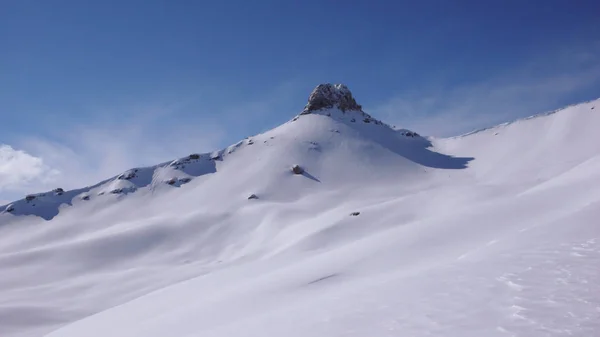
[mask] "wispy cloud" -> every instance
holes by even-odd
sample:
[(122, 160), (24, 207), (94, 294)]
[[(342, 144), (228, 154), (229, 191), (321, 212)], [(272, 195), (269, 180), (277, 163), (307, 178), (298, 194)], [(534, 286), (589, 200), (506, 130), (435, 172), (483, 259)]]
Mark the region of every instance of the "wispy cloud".
[(19, 142), (21, 148), (42, 159), (45, 165), (52, 168), (55, 173), (52, 180), (38, 186), (38, 188), (49, 188), (49, 183), (66, 188), (74, 188), (95, 183), (133, 167), (155, 164), (191, 153), (205, 151), (216, 148), (220, 142), (224, 131), (217, 125), (208, 121), (201, 122), (197, 120), (191, 123), (182, 117), (178, 117), (175, 111), (171, 111), (171, 106), (128, 109), (123, 110), (132, 111), (128, 113), (116, 111), (104, 112), (105, 116), (118, 116), (118, 118), (98, 121), (84, 124), (72, 125), (48, 137), (23, 137)]
[(457, 86), (440, 86), (417, 92), (407, 92), (396, 95), (385, 102), (370, 109), (374, 114), (400, 127), (408, 128), (424, 134), (443, 137), (456, 135), (480, 128), (489, 126), (553, 109), (576, 102), (569, 101), (571, 95), (577, 94), (600, 84), (600, 44), (581, 50), (570, 50), (551, 56), (544, 56), (543, 67), (538, 63), (533, 62), (500, 77), (492, 78), (486, 81)]
[(224, 130), (217, 124), (209, 120), (194, 119), (192, 123), (178, 112), (180, 105), (157, 105), (96, 109), (86, 123), (69, 124), (66, 120), (61, 128), (53, 128), (42, 135), (24, 135), (14, 140), (14, 144), (0, 146), (0, 200), (10, 200), (21, 197), (25, 194), (39, 192), (58, 187), (69, 189), (93, 184), (133, 167), (155, 164), (196, 152), (208, 151), (217, 148), (223, 138)]

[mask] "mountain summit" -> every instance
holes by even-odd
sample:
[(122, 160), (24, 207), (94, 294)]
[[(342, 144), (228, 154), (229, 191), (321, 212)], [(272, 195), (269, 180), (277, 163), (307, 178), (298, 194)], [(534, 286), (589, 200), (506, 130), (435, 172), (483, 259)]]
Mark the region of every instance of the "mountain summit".
[(318, 85), (310, 94), (308, 102), (303, 111), (302, 114), (308, 114), (314, 111), (333, 108), (337, 108), (344, 112), (349, 110), (356, 111), (362, 111), (362, 106), (357, 103), (348, 87), (343, 84), (332, 84), (328, 83)]

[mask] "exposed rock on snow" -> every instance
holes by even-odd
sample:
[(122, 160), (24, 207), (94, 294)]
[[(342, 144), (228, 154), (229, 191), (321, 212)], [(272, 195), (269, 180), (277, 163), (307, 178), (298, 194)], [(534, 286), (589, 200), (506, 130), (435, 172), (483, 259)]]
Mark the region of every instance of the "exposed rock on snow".
[(258, 199), (258, 196), (255, 194), (251, 194), (248, 198), (248, 200), (257, 199)]
[(298, 165), (293, 165), (292, 168), (293, 173), (296, 174), (302, 174), (304, 171), (304, 169)]
[(189, 156), (172, 161), (169, 165), (177, 169), (181, 169), (185, 168), (185, 165), (191, 163), (196, 162), (202, 158), (202, 155), (198, 154), (190, 154)]
[(362, 106), (358, 104), (352, 95), (351, 91), (343, 84), (332, 84), (328, 83), (318, 85), (311, 93), (307, 104), (301, 114), (308, 114), (313, 111), (337, 107), (343, 112), (351, 110), (356, 111), (362, 111)]
[(185, 177), (183, 178), (172, 178), (168, 180), (165, 181), (165, 183), (169, 185), (178, 187), (182, 185), (191, 181), (191, 178)]
[(118, 179), (121, 180), (129, 180), (135, 178), (138, 171), (138, 169), (133, 169), (128, 171), (127, 171), (119, 176)]
[(414, 138), (416, 137), (420, 137), (421, 136), (417, 133), (409, 130), (404, 129), (400, 129), (399, 131), (398, 129), (399, 134), (403, 136)]
[(373, 117), (362, 110), (362, 106), (357, 103), (350, 90), (344, 84), (320, 84), (310, 94), (307, 104), (301, 113), (292, 119), (292, 122), (297, 121), (302, 115), (315, 114), (321, 114), (325, 116), (330, 117), (336, 120), (354, 122), (361, 121), (366, 124), (372, 124), (391, 128), (391, 126)]

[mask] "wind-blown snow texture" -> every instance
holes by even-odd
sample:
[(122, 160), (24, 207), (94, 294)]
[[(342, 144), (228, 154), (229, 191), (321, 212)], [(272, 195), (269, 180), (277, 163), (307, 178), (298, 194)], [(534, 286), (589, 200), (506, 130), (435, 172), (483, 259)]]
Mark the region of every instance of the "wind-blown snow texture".
[[(600, 336), (600, 139), (596, 129), (600, 122), (596, 100), (544, 115), (448, 139), (427, 139), (407, 130), (394, 130), (358, 109), (324, 108), (299, 115), (284, 125), (214, 153), (194, 155), (152, 167), (133, 169), (97, 185), (74, 191), (50, 191), (0, 208), (0, 336), (96, 337), (100, 336)], [(305, 171), (295, 175), (291, 169), (296, 163)]]

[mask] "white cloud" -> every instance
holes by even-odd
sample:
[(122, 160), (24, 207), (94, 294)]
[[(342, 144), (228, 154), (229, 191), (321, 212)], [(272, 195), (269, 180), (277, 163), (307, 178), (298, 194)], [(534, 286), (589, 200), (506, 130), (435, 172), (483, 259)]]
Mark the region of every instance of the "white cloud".
[(32, 155), (22, 150), (18, 150), (8, 145), (0, 145), (0, 192), (7, 193), (17, 193), (22, 192), (35, 185), (42, 184), (50, 184), (60, 173), (56, 170), (46, 165), (43, 159)]
[[(423, 134), (437, 136), (453, 136), (476, 129), (559, 108), (566, 104), (570, 95), (577, 94), (600, 83), (600, 43), (584, 50), (572, 50), (552, 56), (546, 56), (543, 66), (535, 62), (524, 66), (500, 77), (492, 78), (482, 82), (459, 86), (429, 88), (419, 92), (407, 92), (396, 95), (383, 103), (368, 110), (375, 115), (396, 126), (411, 129)], [(578, 103), (570, 100), (569, 104)]]

